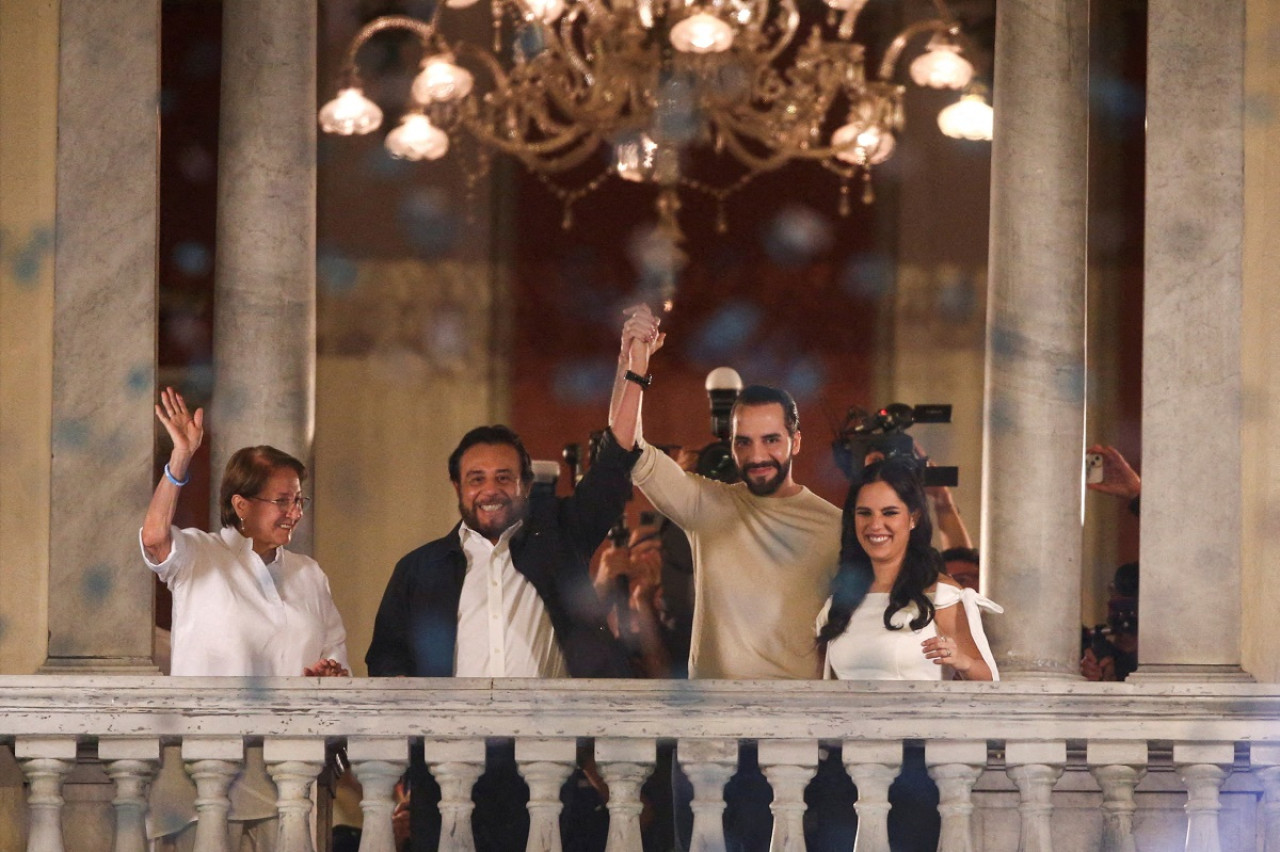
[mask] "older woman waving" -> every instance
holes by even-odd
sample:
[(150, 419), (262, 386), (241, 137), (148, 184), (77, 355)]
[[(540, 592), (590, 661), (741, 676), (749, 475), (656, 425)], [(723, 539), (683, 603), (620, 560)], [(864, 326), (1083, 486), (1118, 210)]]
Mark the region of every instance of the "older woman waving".
[(331, 595), (328, 580), (314, 560), (286, 549), (309, 501), (301, 492), (308, 471), (299, 460), (270, 446), (239, 449), (229, 461), (220, 488), (221, 529), (217, 534), (171, 526), (191, 458), (203, 439), (203, 409), (190, 414), (180, 393), (166, 387), (155, 410), (175, 445), (147, 511), (140, 537), (145, 562), (174, 593), (172, 675), (288, 676), (348, 675), (344, 627)]

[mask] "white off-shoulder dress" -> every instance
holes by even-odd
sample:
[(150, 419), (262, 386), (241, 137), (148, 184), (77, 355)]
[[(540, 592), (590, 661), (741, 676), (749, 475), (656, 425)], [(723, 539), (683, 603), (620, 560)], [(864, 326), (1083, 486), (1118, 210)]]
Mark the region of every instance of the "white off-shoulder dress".
[[(902, 629), (890, 630), (885, 628), (883, 618), (890, 594), (882, 592), (870, 592), (854, 612), (846, 630), (827, 644), (824, 668), (824, 679), (937, 680), (953, 676), (950, 667), (937, 665), (923, 655), (922, 642), (937, 635), (936, 622), (932, 621), (919, 631), (912, 630), (908, 624), (918, 613), (914, 604), (898, 611), (890, 621)], [(930, 595), (936, 609), (943, 609), (957, 605), (962, 605), (973, 638), (982, 657), (991, 670), (993, 680), (999, 680), (998, 670), (983, 629), (981, 610), (1002, 614), (1003, 608), (971, 589), (938, 583)], [(832, 602), (829, 598), (817, 618), (816, 629), (820, 630), (826, 623)]]

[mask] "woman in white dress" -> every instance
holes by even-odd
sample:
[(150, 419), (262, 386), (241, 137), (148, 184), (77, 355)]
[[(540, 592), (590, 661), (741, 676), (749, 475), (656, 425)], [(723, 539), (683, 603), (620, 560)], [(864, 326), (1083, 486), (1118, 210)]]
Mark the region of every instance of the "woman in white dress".
[(818, 617), (818, 640), (824, 651), (826, 677), (841, 679), (935, 680), (952, 677), (970, 680), (998, 680), (998, 672), (981, 626), (980, 609), (1003, 610), (971, 589), (964, 589), (944, 573), (940, 554), (931, 546), (932, 530), (923, 488), (912, 462), (891, 458), (875, 462), (864, 469), (845, 510), (841, 566), (833, 583), (833, 594)]
[[(832, 586), (833, 593), (817, 619), (818, 641), (824, 653), (825, 678), (886, 680), (999, 679), (982, 627), (980, 608), (1000, 612), (1000, 608), (970, 589), (963, 589), (944, 573), (941, 556), (931, 545), (932, 527), (924, 491), (914, 463), (890, 457), (867, 466), (853, 486), (845, 510), (840, 568)], [(889, 791), (888, 837), (879, 841), (898, 852), (936, 849), (939, 835), (938, 792), (927, 773), (921, 748), (906, 748), (899, 777)], [(810, 849), (849, 848), (856, 825), (848, 797), (855, 794), (841, 776), (829, 781), (830, 841), (814, 843)], [(827, 769), (831, 777), (840, 772), (839, 761), (830, 760)]]

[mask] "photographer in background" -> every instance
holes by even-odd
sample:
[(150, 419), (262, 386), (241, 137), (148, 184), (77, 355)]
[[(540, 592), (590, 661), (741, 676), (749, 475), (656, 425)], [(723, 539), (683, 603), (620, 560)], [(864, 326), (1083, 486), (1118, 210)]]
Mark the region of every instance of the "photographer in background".
[(1138, 667), (1138, 610), (1139, 566), (1136, 561), (1118, 566), (1109, 588), (1108, 615), (1106, 624), (1084, 629), (1084, 649), (1080, 673), (1089, 681), (1122, 681)]
[(608, 609), (608, 623), (614, 635), (624, 647), (636, 677), (666, 678), (671, 676), (671, 649), (668, 639), (669, 627), (664, 617), (662, 570), (663, 556), (659, 527), (652, 512), (642, 514), (641, 524), (629, 532), (624, 525), (615, 527), (599, 561), (593, 581), (597, 593)]

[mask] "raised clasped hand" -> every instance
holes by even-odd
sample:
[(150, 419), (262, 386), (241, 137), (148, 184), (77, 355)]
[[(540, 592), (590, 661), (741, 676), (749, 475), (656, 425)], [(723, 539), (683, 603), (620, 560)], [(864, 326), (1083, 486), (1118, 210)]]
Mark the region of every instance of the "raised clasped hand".
[(666, 335), (658, 330), (662, 319), (654, 315), (647, 304), (641, 303), (628, 308), (623, 312), (627, 317), (622, 333), (622, 353), (627, 363), (627, 368), (640, 373), (646, 373), (650, 357), (662, 347)]

